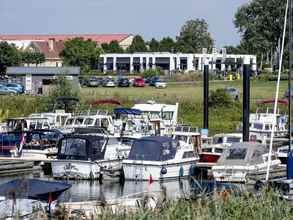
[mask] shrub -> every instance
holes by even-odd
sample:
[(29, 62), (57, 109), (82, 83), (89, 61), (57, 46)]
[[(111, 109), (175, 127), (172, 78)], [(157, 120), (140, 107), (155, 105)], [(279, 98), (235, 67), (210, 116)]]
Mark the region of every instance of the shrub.
[(145, 70), (140, 74), (145, 78), (151, 77), (153, 76), (157, 76), (164, 75), (164, 71), (160, 68), (158, 67), (155, 69), (151, 69)]
[(232, 97), (228, 94), (226, 92), (224, 89), (218, 89), (215, 91), (211, 91), (211, 93), (209, 97), (209, 105), (212, 107), (220, 107), (231, 106), (233, 103)]

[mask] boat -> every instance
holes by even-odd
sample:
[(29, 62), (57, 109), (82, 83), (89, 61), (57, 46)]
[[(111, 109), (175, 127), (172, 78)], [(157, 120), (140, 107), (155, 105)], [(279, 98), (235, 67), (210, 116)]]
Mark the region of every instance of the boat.
[(37, 219), (41, 216), (46, 215), (47, 211), (51, 211), (52, 203), (57, 200), (60, 195), (71, 187), (71, 184), (61, 182), (41, 180), (37, 179), (22, 179), (18, 178), (20, 179), (15, 179), (0, 185), (0, 219)]
[(174, 128), (177, 124), (178, 110), (179, 104), (177, 103), (174, 105), (169, 104), (157, 103), (152, 100), (145, 103), (140, 103), (136, 104), (131, 108), (139, 110), (143, 113), (142, 114), (147, 116), (149, 120), (149, 121), (153, 123), (155, 127), (156, 135), (170, 135)]
[(149, 137), (145, 137), (135, 140), (134, 141), (128, 157), (128, 159), (123, 160), (122, 164), (123, 168), (124, 175), (126, 180), (131, 180), (140, 181), (149, 180), (149, 181), (156, 180), (154, 181), (163, 180), (181, 178), (189, 176), (190, 171), (196, 164), (199, 158), (193, 148), (194, 147), (180, 147), (178, 141), (177, 141), (170, 137), (162, 136), (153, 136)]
[[(289, 146), (287, 145), (283, 146), (282, 146), (277, 149), (277, 156), (281, 162), (282, 164), (287, 165), (287, 162), (289, 150)], [(292, 142), (291, 143), (292, 145)]]
[[(83, 179), (88, 179), (90, 180), (97, 179), (101, 180), (107, 178), (120, 178), (122, 171), (122, 160), (128, 156), (131, 146), (125, 142), (116, 137), (100, 134), (70, 134), (64, 136), (58, 143), (58, 149), (57, 160), (52, 161), (52, 172), (54, 178)], [(128, 139), (128, 143), (132, 143)]]
[(255, 114), (250, 114), (250, 127), (249, 129), (250, 135), (249, 137), (250, 141), (263, 143), (266, 144), (269, 140), (272, 132), (272, 128), (274, 119), (276, 120), (276, 126), (274, 130), (274, 141), (278, 138), (286, 137), (288, 133), (286, 126), (287, 121), (287, 117), (284, 113), (283, 115), (278, 109), (276, 115), (274, 116), (273, 112), (271, 109), (267, 108), (266, 110), (258, 109), (257, 110)]
[[(212, 173), (216, 181), (223, 182), (233, 182), (246, 183), (249, 175), (253, 175), (256, 173), (260, 173), (265, 174), (268, 164), (268, 155), (269, 149), (264, 145), (260, 143), (254, 142), (243, 142), (241, 143), (235, 143), (229, 147), (226, 148), (219, 159), (216, 165), (212, 167)], [(272, 154), (270, 166), (271, 170), (278, 167), (281, 163), (279, 159), (273, 154)]]
[(242, 142), (242, 134), (238, 133), (230, 133), (226, 134), (218, 134), (213, 137), (212, 142), (211, 144), (203, 144), (203, 145), (199, 154), (200, 158), (200, 162), (207, 163), (216, 163), (220, 157), (226, 147), (230, 146), (234, 143), (237, 143)]
[(58, 150), (57, 146), (56, 146), (59, 139), (63, 137), (63, 133), (60, 131), (56, 129), (36, 129), (38, 130), (24, 131), (23, 134), (23, 143), (19, 144), (17, 149), (13, 150), (10, 151), (13, 156), (15, 157), (22, 158), (35, 159), (39, 160), (55, 157), (57, 154)]
[(16, 118), (11, 118), (7, 119), (7, 125), (8, 131), (25, 131), (37, 129), (51, 129), (51, 126), (48, 118), (40, 117), (18, 117)]
[(59, 128), (63, 127), (67, 118), (71, 117), (72, 114), (71, 113), (67, 113), (63, 110), (56, 110), (53, 112), (47, 112), (33, 113), (28, 117), (39, 118), (47, 118), (50, 124), (50, 127), (53, 128)]

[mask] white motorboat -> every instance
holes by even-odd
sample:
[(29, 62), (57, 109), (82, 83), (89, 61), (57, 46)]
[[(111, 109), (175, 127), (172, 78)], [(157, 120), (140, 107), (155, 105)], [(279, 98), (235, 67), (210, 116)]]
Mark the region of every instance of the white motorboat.
[[(253, 175), (257, 173), (262, 173), (266, 171), (268, 163), (268, 154), (269, 150), (265, 145), (258, 143), (246, 142), (241, 143), (236, 143), (231, 146), (226, 148), (215, 166), (212, 167), (212, 173), (216, 181), (227, 182), (246, 182), (249, 175)], [(272, 170), (280, 165), (281, 162), (277, 158), (273, 153), (270, 167)]]
[(233, 143), (237, 143), (242, 142), (242, 134), (238, 133), (228, 133), (226, 134), (218, 134), (213, 137), (212, 142), (211, 144), (204, 144), (201, 149), (201, 152), (199, 153), (200, 157), (200, 162), (211, 163), (216, 163), (220, 157), (225, 148), (232, 145)]
[(47, 112), (33, 113), (29, 116), (35, 118), (47, 118), (49, 121), (51, 129), (52, 128), (58, 128), (63, 127), (67, 118), (71, 117), (71, 113), (65, 113), (65, 111), (63, 110), (56, 110), (53, 112)]
[(121, 177), (122, 165), (122, 160), (127, 157), (131, 147), (131, 140), (127, 144), (115, 137), (98, 134), (99, 135), (89, 134), (70, 134), (72, 135), (67, 135), (58, 142), (58, 151), (57, 160), (52, 161), (52, 169), (53, 177), (56, 178), (83, 179), (101, 179), (105, 177)]
[(177, 102), (175, 105), (167, 104), (157, 103), (154, 101), (148, 101), (147, 103), (135, 104), (132, 109), (137, 109), (141, 111), (142, 111), (143, 115), (147, 116), (150, 122), (152, 122), (155, 126), (156, 134), (159, 135), (170, 135), (173, 130), (173, 128), (177, 125), (178, 109), (179, 105)]
[(287, 135), (288, 131), (286, 127), (287, 120), (287, 116), (286, 115), (282, 115), (279, 111), (279, 109), (275, 117), (273, 113), (269, 108), (264, 111), (262, 111), (258, 109), (255, 114), (251, 114), (250, 117), (250, 129), (249, 127), (250, 135), (250, 141), (258, 142), (263, 143), (265, 144), (269, 139), (271, 135), (274, 117), (276, 121), (276, 125), (274, 131), (274, 138), (279, 137), (283, 137)]
[(123, 167), (124, 175), (126, 180), (134, 180), (138, 181), (143, 180), (159, 180), (174, 179), (188, 176), (190, 172), (194, 167), (199, 158), (192, 147), (180, 147), (178, 141), (175, 140), (169, 137), (161, 136), (155, 136), (151, 137), (146, 137), (135, 140), (133, 143), (128, 159), (123, 160)]

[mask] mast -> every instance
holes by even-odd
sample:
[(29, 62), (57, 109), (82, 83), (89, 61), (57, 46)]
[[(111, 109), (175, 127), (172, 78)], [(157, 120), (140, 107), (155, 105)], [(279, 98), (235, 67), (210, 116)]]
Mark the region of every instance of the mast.
[(288, 47), (289, 55), (289, 66), (288, 87), (289, 91), (288, 96), (288, 119), (289, 123), (288, 123), (289, 141), (289, 154), (291, 151), (291, 80), (292, 62), (292, 0), (289, 0), (289, 4), (288, 8), (289, 12), (289, 49)]

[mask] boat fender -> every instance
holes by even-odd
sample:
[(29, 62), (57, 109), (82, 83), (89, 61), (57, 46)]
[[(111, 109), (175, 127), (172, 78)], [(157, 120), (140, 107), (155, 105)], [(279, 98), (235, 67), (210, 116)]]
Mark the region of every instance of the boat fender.
[(166, 167), (162, 167), (161, 172), (162, 176), (163, 175), (167, 174), (167, 170)]
[(184, 171), (183, 166), (180, 166), (179, 173), (179, 177), (183, 177), (184, 175)]
[(191, 166), (190, 164), (189, 171), (189, 176), (195, 176), (196, 172), (195, 173), (196, 166), (192, 164)]

